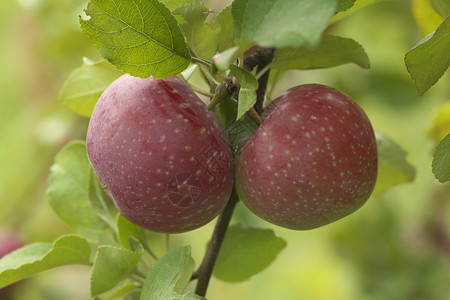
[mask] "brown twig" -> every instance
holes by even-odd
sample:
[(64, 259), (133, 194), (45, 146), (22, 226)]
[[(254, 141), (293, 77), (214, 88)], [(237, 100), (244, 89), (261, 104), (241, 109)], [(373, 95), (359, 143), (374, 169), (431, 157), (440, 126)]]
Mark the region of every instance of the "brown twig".
[[(270, 69), (266, 70), (258, 81), (257, 100), (254, 106), (256, 112), (260, 115), (262, 114), (263, 110), (264, 99), (267, 87), (267, 85), (270, 73)], [(258, 62), (257, 67), (257, 73), (261, 72), (262, 70), (272, 62), (274, 54), (275, 48), (265, 48), (258, 50), (255, 54), (257, 58)]]
[(198, 279), (196, 288), (195, 293), (200, 296), (205, 296), (208, 285), (212, 274), (213, 268), (215, 263), (226, 232), (230, 222), (235, 207), (238, 201), (238, 197), (236, 192), (233, 188), (233, 191), (228, 202), (226, 206), (220, 215), (218, 219), (210, 242), (209, 243), (206, 253), (200, 265), (196, 271), (192, 274), (192, 279)]
[(225, 83), (222, 83), (216, 87), (216, 90), (214, 95), (210, 102), (208, 103), (206, 108), (210, 111), (213, 110), (216, 105), (225, 100), (229, 98), (231, 95), (228, 90), (227, 87), (227, 82), (223, 82)]

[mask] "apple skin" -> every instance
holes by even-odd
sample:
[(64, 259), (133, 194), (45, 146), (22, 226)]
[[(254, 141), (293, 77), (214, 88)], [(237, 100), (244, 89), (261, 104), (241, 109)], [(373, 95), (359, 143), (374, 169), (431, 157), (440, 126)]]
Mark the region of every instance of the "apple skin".
[(238, 156), (236, 164), (236, 189), (240, 199), (253, 212), (264, 220), (289, 229), (302, 230), (317, 228), (342, 218), (354, 212), (365, 203), (373, 191), (377, 177), (378, 161), (376, 141), (374, 131), (365, 113), (351, 98), (333, 88), (317, 84), (307, 84), (292, 88), (276, 98), (266, 109), (267, 117)]
[[(0, 229), (0, 259), (6, 255), (18, 249), (23, 246), (22, 241), (17, 237), (17, 233), (7, 229)], [(0, 289), (0, 299), (10, 299), (13, 292), (20, 284), (19, 282), (15, 283)]]
[(22, 243), (14, 232), (7, 230), (2, 230), (4, 229), (0, 230), (0, 258), (21, 247)]
[(232, 191), (234, 172), (233, 157), (228, 143), (215, 117), (193, 91), (179, 77), (171, 77), (157, 80), (137, 78), (127, 74), (122, 76), (110, 85), (100, 97), (95, 107), (89, 124), (86, 141), (88, 157), (100, 181), (122, 215), (131, 222), (152, 231), (168, 233), (178, 233), (195, 229), (208, 223), (222, 211)]

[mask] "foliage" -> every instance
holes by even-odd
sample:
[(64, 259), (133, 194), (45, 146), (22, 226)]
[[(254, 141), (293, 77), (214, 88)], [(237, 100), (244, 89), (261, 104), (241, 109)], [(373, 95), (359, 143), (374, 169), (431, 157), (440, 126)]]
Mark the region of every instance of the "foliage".
[(256, 0), (242, 0), (233, 2), (232, 9), (234, 32), (234, 39), (238, 41), (244, 40), (253, 42), (264, 47), (277, 47), (281, 48), (306, 46), (312, 48), (316, 46), (320, 39), (321, 35), (335, 11), (336, 1), (332, 0), (317, 1), (313, 2), (306, 0), (290, 0), (286, 1), (276, 0), (266, 0), (262, 1)]
[(151, 270), (148, 274), (142, 290), (142, 294), (141, 299), (186, 299), (203, 299), (188, 292), (187, 297), (180, 295), (184, 290), (190, 279), (195, 267), (195, 263), (190, 254), (190, 246), (185, 246), (185, 247), (174, 250), (168, 253), (155, 263)]
[(363, 68), (369, 68), (370, 64), (369, 59), (362, 46), (360, 46), (355, 40), (324, 34), (319, 45), (313, 51), (304, 47), (294, 48), (281, 48), (276, 51), (273, 64), (273, 68), (284, 70), (295, 69), (301, 70), (323, 68), (328, 68), (348, 63), (354, 63)]
[(90, 202), (90, 196), (89, 189), (92, 169), (87, 158), (84, 144), (80, 142), (73, 142), (68, 145), (55, 157), (55, 161), (49, 181), (49, 187), (47, 191), (48, 199), (50, 205), (58, 216), (77, 233), (91, 241), (98, 242), (99, 237), (107, 226), (107, 225), (96, 213)]
[(376, 194), (381, 193), (401, 183), (414, 181), (415, 175), (415, 169), (406, 159), (406, 152), (396, 143), (387, 137), (377, 133), (377, 144), (379, 156), (379, 178), (376, 185), (374, 193)]
[(90, 246), (86, 240), (76, 235), (66, 235), (59, 238), (52, 243), (36, 243), (27, 245), (3, 257), (1, 261), (0, 274), (0, 287), (6, 286), (12, 283), (31, 276), (39, 272), (60, 266), (71, 264), (88, 264), (90, 255)]
[(94, 1), (87, 6), (86, 13), (90, 18), (86, 20), (80, 19), (81, 29), (89, 35), (96, 46), (100, 49), (102, 56), (123, 71), (139, 77), (147, 77), (152, 76), (156, 79), (178, 74), (188, 66), (190, 57), (182, 34), (174, 17), (164, 5), (155, 0), (148, 1), (142, 0), (136, 1), (130, 6), (127, 1)]
[(100, 246), (97, 251), (92, 268), (91, 279), (91, 295), (96, 296), (113, 288), (124, 279), (128, 278), (129, 275), (132, 274), (144, 250), (142, 246), (134, 239), (130, 238), (130, 243), (134, 244), (133, 250), (129, 250), (108, 245)]
[(79, 114), (85, 116), (90, 116), (97, 100), (105, 88), (109, 85), (123, 73), (120, 72), (110, 64), (105, 61), (92, 62), (85, 58), (81, 66), (72, 72), (67, 79), (60, 93), (60, 100), (68, 107), (72, 109)]
[(444, 73), (448, 68), (450, 64), (450, 58), (448, 54), (450, 51), (450, 47), (448, 41), (448, 36), (450, 33), (450, 17), (447, 17), (442, 24), (438, 27), (436, 31), (426, 37), (417, 45), (406, 54), (405, 59), (406, 65), (412, 77), (415, 80), (420, 96), (433, 85)]
[(433, 167), (433, 172), (438, 180), (443, 183), (450, 180), (450, 134), (448, 134), (439, 144), (436, 148), (434, 155), (432, 167)]
[(252, 276), (260, 272), (271, 264), (275, 259), (279, 252), (286, 248), (286, 243), (283, 239), (276, 237), (272, 230), (255, 228), (245, 228), (241, 225), (233, 225), (227, 231), (224, 242), (220, 251), (214, 271), (214, 275), (221, 280), (231, 282), (236, 282), (248, 280)]

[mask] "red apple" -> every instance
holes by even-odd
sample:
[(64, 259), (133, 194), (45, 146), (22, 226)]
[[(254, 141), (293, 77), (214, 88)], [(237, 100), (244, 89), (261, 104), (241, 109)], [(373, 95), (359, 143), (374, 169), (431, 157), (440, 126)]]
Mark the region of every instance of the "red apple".
[(22, 246), (22, 242), (20, 240), (17, 236), (17, 234), (12, 232), (13, 231), (5, 230), (0, 230), (0, 258), (21, 247)]
[(265, 220), (283, 227), (299, 230), (311, 229), (333, 222), (350, 214), (362, 206), (372, 193), (377, 177), (377, 152), (376, 141), (373, 129), (365, 113), (351, 98), (333, 88), (316, 84), (308, 84), (295, 87), (277, 97), (267, 108), (268, 116), (239, 155), (236, 164), (236, 187), (239, 197), (251, 211)]
[[(4, 256), (10, 253), (19, 248), (23, 245), (21, 240), (17, 237), (17, 233), (9, 230), (4, 229), (0, 229), (0, 260)], [(0, 299), (9, 299), (14, 290), (18, 287), (19, 283), (16, 283), (0, 289)]]
[(87, 136), (87, 152), (96, 174), (122, 215), (130, 221), (140, 226), (153, 231), (171, 233), (183, 232), (200, 227), (209, 222), (222, 211), (231, 193), (233, 182), (233, 159), (229, 145), (214, 115), (206, 110), (205, 105), (189, 87), (178, 76), (158, 80), (137, 78), (129, 75), (123, 75), (106, 89), (97, 102), (90, 121)]

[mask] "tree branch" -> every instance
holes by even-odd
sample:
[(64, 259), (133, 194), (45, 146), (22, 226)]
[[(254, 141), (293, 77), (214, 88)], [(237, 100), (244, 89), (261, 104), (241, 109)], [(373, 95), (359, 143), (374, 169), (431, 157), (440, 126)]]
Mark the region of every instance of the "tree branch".
[(235, 207), (239, 199), (234, 188), (228, 202), (226, 206), (220, 215), (217, 221), (211, 240), (209, 244), (205, 255), (202, 262), (198, 268), (192, 275), (192, 279), (198, 279), (196, 288), (195, 293), (200, 296), (205, 296), (206, 292), (218, 254), (224, 238), (232, 216)]
[(275, 50), (275, 48), (263, 48), (258, 50), (255, 54), (258, 62), (257, 66), (257, 74), (264, 70), (266, 70), (259, 78), (258, 81), (257, 100), (254, 106), (255, 109), (258, 114), (261, 115), (263, 111), (263, 107), (264, 99), (270, 72), (270, 68), (266, 69), (267, 66), (272, 62)]

